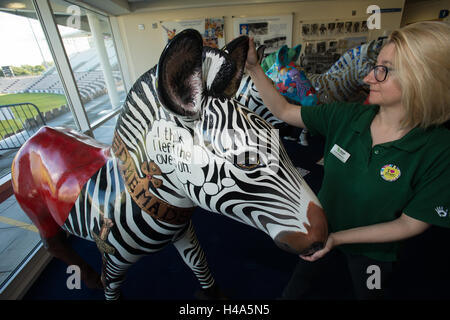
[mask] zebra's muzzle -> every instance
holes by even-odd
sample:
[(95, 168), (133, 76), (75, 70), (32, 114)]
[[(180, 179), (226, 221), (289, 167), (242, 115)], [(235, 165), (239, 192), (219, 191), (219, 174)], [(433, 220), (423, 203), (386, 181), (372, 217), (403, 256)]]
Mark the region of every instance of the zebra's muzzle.
[(320, 250), (323, 249), (324, 245), (325, 244), (321, 242), (317, 242), (315, 243), (314, 243), (308, 248), (302, 252), (300, 252), (300, 255), (308, 256), (311, 255)]
[(323, 209), (312, 201), (308, 204), (307, 215), (309, 223), (304, 223), (307, 233), (296, 231), (281, 231), (274, 239), (277, 246), (284, 250), (295, 254), (310, 255), (317, 251), (322, 249), (327, 239), (328, 233), (328, 226), (326, 217)]
[(275, 240), (276, 245), (280, 248), (288, 252), (293, 253), (297, 255), (301, 255), (308, 256), (313, 254), (317, 251), (321, 250), (324, 246), (324, 242), (316, 242), (311, 244), (310, 246), (300, 250), (300, 252), (298, 248), (293, 247), (289, 244), (285, 242), (281, 242), (277, 240)]

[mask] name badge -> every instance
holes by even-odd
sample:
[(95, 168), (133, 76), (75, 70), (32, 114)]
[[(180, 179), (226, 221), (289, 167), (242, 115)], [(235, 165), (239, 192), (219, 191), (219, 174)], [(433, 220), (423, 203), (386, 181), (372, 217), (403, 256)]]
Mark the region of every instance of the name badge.
[(331, 150), (330, 151), (333, 155), (337, 157), (338, 159), (344, 163), (346, 163), (346, 162), (350, 156), (350, 154), (346, 151), (336, 144), (335, 144)]

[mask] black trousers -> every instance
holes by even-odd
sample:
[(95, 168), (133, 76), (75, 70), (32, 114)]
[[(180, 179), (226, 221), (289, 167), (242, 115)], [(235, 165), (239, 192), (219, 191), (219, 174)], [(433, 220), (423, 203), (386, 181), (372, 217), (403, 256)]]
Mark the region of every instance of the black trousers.
[(362, 255), (347, 254), (338, 249), (334, 249), (322, 258), (314, 262), (310, 262), (300, 259), (294, 270), (290, 280), (284, 290), (281, 299), (292, 300), (296, 300), (311, 299), (311, 293), (314, 292), (313, 299), (327, 299), (332, 298), (341, 299), (345, 296), (339, 295), (339, 287), (334, 297), (330, 297), (330, 290), (331, 283), (337, 280), (348, 279), (351, 281), (353, 292), (353, 298), (360, 300), (366, 300), (381, 299), (385, 298), (389, 288), (391, 278), (396, 264), (395, 262), (387, 262), (375, 260)]

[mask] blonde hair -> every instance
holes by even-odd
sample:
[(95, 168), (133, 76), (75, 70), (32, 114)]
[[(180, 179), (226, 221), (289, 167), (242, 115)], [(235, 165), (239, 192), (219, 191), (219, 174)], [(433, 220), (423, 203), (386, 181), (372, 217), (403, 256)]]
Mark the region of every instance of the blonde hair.
[(402, 123), (403, 127), (418, 127), (426, 128), (430, 126), (441, 125), (450, 119), (450, 24), (444, 22), (426, 21), (412, 24), (392, 32), (387, 43), (394, 43), (396, 53), (394, 63), (402, 91), (402, 102), (406, 110), (406, 116)]

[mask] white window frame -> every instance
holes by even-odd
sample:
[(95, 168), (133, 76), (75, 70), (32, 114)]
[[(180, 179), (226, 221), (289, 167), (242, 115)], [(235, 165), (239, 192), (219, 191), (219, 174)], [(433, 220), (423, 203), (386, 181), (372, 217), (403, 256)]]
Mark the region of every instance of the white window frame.
[(91, 133), (91, 129), (89, 120), (83, 106), (72, 70), (61, 37), (59, 33), (49, 1), (41, 1), (33, 0), (35, 7), (36, 13), (40, 22), (48, 43), (56, 67), (59, 73), (66, 95), (71, 110), (78, 128), (81, 132), (89, 134)]

